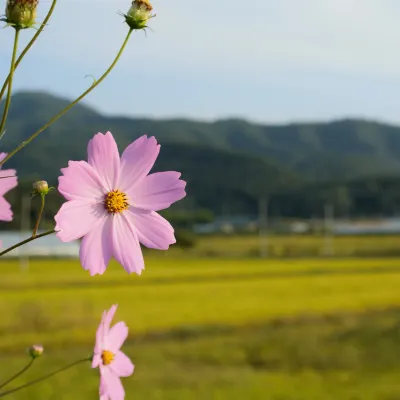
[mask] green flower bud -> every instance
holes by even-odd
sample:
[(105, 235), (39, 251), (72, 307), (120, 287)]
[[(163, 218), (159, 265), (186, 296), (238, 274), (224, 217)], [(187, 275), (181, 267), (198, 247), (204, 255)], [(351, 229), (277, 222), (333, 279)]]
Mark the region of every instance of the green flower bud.
[(147, 27), (147, 23), (149, 19), (154, 17), (155, 15), (151, 14), (153, 8), (149, 1), (150, 0), (133, 0), (132, 5), (127, 14), (124, 14), (126, 21), (130, 28), (134, 30), (138, 30), (143, 29)]
[(28, 351), (30, 356), (34, 359), (39, 357), (43, 354), (44, 350), (43, 346), (39, 345), (32, 345), (29, 349)]
[(32, 27), (36, 22), (36, 11), (38, 4), (39, 0), (7, 0), (6, 9), (6, 19), (4, 21), (18, 29), (23, 29)]
[(36, 194), (42, 195), (46, 195), (49, 191), (48, 183), (45, 181), (38, 181), (33, 184), (33, 193)]

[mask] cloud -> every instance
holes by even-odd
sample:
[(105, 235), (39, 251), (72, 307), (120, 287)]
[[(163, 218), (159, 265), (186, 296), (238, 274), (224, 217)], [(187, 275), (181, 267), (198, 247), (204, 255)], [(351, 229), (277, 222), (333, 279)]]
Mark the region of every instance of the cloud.
[[(154, 31), (135, 33), (113, 75), (89, 100), (105, 109), (109, 95), (116, 99), (110, 107), (112, 113), (117, 106), (125, 113), (133, 112), (134, 94), (125, 90), (128, 86), (148, 94), (134, 112), (145, 113), (150, 108), (155, 115), (178, 114), (209, 116), (226, 115), (232, 113), (260, 119), (275, 115), (284, 118), (316, 117), (352, 113), (392, 117), (398, 104), (394, 87), (400, 83), (400, 27), (399, 21), (400, 5), (397, 0), (254, 0), (247, 2), (240, 0), (219, 0), (206, 2), (202, 0), (183, 0), (167, 1), (153, 0), (157, 16), (150, 24)], [(126, 12), (131, 2), (122, 0), (66, 0), (59, 3), (49, 25), (18, 72), (19, 82), (15, 87), (50, 87), (54, 91), (72, 96), (87, 86), (88, 82), (82, 79), (86, 74), (100, 75), (112, 60), (124, 38), (127, 29), (117, 11)], [(0, 32), (3, 36), (0, 48), (0, 75), (7, 72), (12, 35), (12, 31), (8, 29)], [(40, 14), (42, 19), (51, 2), (42, 0)], [(29, 64), (41, 69), (34, 81)], [(23, 32), (25, 44), (29, 33)]]
[[(149, 32), (146, 39), (142, 33), (136, 34), (122, 60), (124, 67), (140, 62), (147, 67), (156, 65), (171, 69), (193, 69), (226, 74), (226, 68), (234, 73), (245, 71), (259, 73), (266, 69), (271, 70), (279, 68), (323, 68), (327, 70), (366, 74), (389, 74), (397, 76), (400, 70), (400, 57), (397, 49), (400, 37), (400, 27), (398, 19), (399, 4), (388, 0), (279, 0), (254, 0), (244, 6), (242, 0), (220, 0), (212, 2), (177, 0), (173, 2), (153, 2), (158, 15), (150, 24), (155, 32)], [(114, 55), (126, 32), (126, 28), (116, 11), (127, 11), (130, 2), (119, 0), (78, 1), (71, 0), (59, 3), (48, 29), (49, 35), (43, 35), (35, 50), (40, 57), (56, 57), (72, 65), (92, 65), (109, 61)], [(6, 54), (3, 47), (0, 54)]]

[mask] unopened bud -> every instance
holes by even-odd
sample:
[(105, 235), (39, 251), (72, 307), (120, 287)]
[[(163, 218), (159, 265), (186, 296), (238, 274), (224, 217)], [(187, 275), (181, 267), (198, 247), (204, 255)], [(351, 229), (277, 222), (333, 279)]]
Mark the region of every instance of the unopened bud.
[(18, 29), (23, 29), (32, 27), (36, 22), (36, 11), (38, 4), (39, 0), (7, 0), (6, 9), (6, 17), (5, 21), (10, 25), (11, 25)]
[(33, 193), (36, 194), (42, 195), (46, 195), (49, 191), (48, 183), (45, 181), (38, 181), (33, 184)]
[(134, 0), (127, 14), (124, 15), (127, 23), (131, 29), (136, 30), (143, 29), (147, 27), (147, 23), (149, 19), (155, 16), (151, 13), (153, 8), (149, 0)]
[(43, 346), (39, 345), (32, 345), (29, 349), (29, 351), (28, 351), (30, 355), (33, 359), (40, 357), (43, 354), (44, 350)]

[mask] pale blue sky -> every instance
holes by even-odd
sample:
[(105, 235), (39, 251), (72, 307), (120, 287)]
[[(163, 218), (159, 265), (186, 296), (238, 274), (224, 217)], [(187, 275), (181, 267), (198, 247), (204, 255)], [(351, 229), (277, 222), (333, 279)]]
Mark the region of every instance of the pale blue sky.
[[(239, 117), (266, 123), (334, 119), (344, 117), (362, 117), (400, 123), (400, 5), (398, 0), (184, 0), (153, 0), (157, 17), (149, 23), (153, 30), (148, 32), (147, 37), (141, 32), (135, 34), (117, 67), (104, 84), (87, 98), (87, 103), (108, 114), (158, 117), (186, 117), (210, 120), (218, 118)], [(122, 0), (60, 0), (50, 24), (16, 73), (15, 89), (41, 89), (73, 99), (92, 82), (85, 75), (99, 76), (111, 61), (127, 30), (117, 12), (128, 10), (130, 2)], [(7, 74), (12, 42), (12, 29), (0, 30), (0, 76)], [(39, 18), (43, 18), (50, 4), (50, 0), (40, 0)], [(31, 32), (23, 31), (23, 43), (29, 38)], [(4, 9), (6, 0), (1, 0), (0, 7)]]

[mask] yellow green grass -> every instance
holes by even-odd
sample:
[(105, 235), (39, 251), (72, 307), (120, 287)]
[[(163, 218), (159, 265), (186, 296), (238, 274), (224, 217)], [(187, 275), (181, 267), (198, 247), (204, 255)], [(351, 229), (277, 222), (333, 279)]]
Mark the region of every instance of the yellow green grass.
[[(219, 236), (203, 237), (199, 236), (195, 248), (188, 251), (181, 251), (175, 248), (170, 250), (169, 255), (175, 256), (188, 254), (200, 256), (228, 256), (253, 257), (259, 255), (260, 247), (260, 238), (256, 235), (238, 236), (235, 235), (231, 236)], [(388, 235), (374, 236), (339, 236), (332, 239), (334, 255), (342, 257), (398, 256), (400, 256), (400, 235)], [(325, 238), (320, 235), (269, 235), (267, 241), (267, 246), (270, 256), (275, 257), (313, 257), (323, 255), (326, 249), (325, 244)]]
[(146, 270), (141, 277), (129, 276), (114, 263), (104, 276), (91, 277), (74, 261), (34, 261), (28, 273), (20, 273), (16, 263), (8, 262), (2, 269), (2, 293), (0, 330), (12, 327), (14, 335), (2, 337), (0, 348), (35, 340), (54, 343), (71, 340), (69, 325), (74, 328), (74, 340), (89, 341), (88, 330), (94, 330), (100, 312), (114, 303), (120, 304), (120, 317), (126, 320), (136, 334), (157, 331), (162, 331), (186, 325), (232, 324), (237, 325), (270, 320), (278, 317), (314, 313), (327, 313), (344, 310), (362, 310), (386, 307), (400, 304), (400, 261), (394, 259), (357, 261), (353, 260), (342, 261), (307, 260), (286, 262), (255, 260), (170, 260), (149, 260)]
[[(92, 350), (95, 331), (103, 310), (115, 303), (120, 304), (116, 320), (125, 320), (130, 328), (130, 338), (125, 349), (138, 366), (134, 378), (126, 380), (129, 388), (127, 398), (162, 399), (296, 399), (393, 400), (400, 397), (400, 384), (396, 374), (400, 372), (400, 280), (400, 259), (313, 259), (291, 260), (173, 258), (169, 257), (146, 258), (146, 269), (141, 277), (128, 275), (114, 262), (103, 276), (91, 278), (80, 266), (78, 261), (64, 260), (33, 260), (28, 271), (20, 272), (18, 262), (2, 259), (0, 263), (0, 287), (1, 293), (0, 346), (4, 359), (0, 366), (0, 379), (24, 363), (23, 350), (31, 343), (42, 343), (46, 348), (47, 355), (33, 371), (19, 382), (87, 355)], [(41, 385), (22, 391), (15, 399), (96, 399), (96, 376), (84, 365)]]

